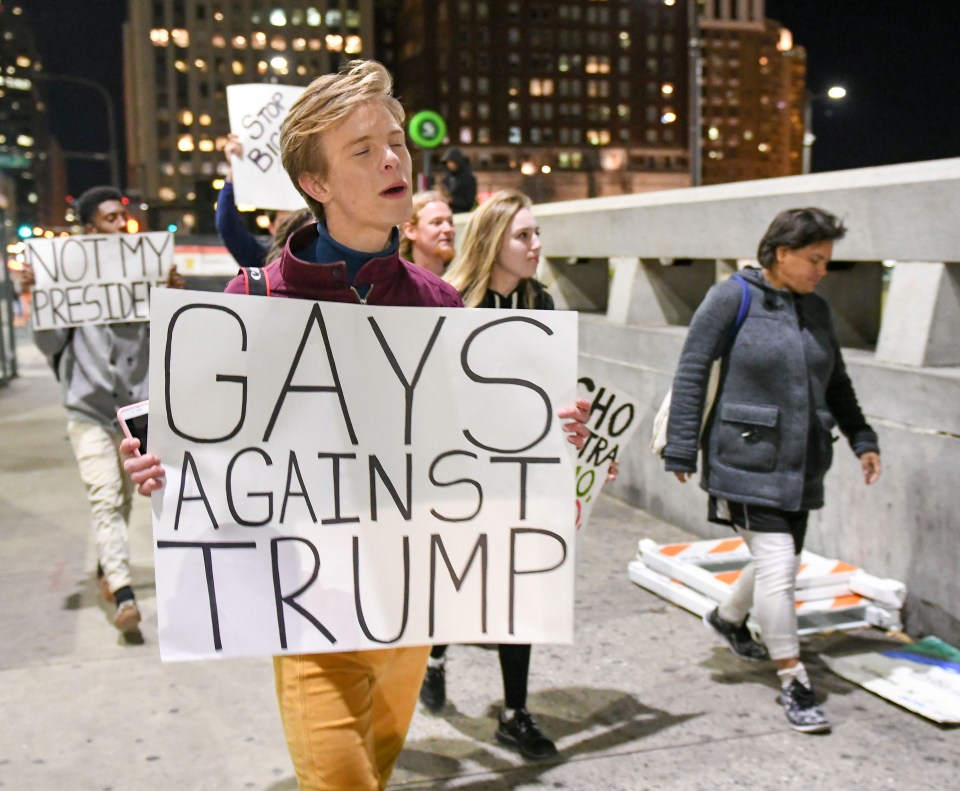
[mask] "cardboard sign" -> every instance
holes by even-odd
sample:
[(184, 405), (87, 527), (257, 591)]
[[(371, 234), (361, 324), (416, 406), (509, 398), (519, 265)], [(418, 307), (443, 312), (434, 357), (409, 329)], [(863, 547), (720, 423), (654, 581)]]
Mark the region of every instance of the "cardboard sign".
[(166, 232), (150, 232), (138, 234), (97, 234), (47, 238), (33, 238), (26, 241), (27, 262), (32, 266), (36, 280), (33, 290), (32, 325), (35, 331), (79, 326), (125, 322), (142, 322), (148, 320), (152, 286), (163, 285), (173, 260), (174, 249), (173, 234)]
[(579, 530), (584, 530), (589, 522), (590, 515), (609, 473), (611, 463), (621, 457), (622, 448), (632, 437), (640, 422), (640, 411), (636, 402), (631, 396), (593, 377), (580, 377), (578, 395), (591, 401), (590, 420), (588, 424), (593, 433), (579, 453), (576, 471), (577, 525)]
[(238, 134), (243, 146), (243, 156), (231, 162), (236, 204), (260, 208), (295, 211), (305, 207), (305, 202), (292, 183), (281, 163), (279, 139), (280, 126), (291, 106), (303, 91), (304, 87), (267, 84), (228, 85), (226, 91), (231, 132)]
[(576, 398), (577, 323), (575, 313), (360, 306), (302, 300), (170, 291), (155, 296), (151, 317), (150, 448), (161, 456), (167, 473), (165, 489), (153, 495), (156, 581), (161, 655), (167, 659), (358, 650), (431, 643), (571, 641), (573, 617), (575, 508), (572, 496), (576, 450), (566, 440), (557, 412)]

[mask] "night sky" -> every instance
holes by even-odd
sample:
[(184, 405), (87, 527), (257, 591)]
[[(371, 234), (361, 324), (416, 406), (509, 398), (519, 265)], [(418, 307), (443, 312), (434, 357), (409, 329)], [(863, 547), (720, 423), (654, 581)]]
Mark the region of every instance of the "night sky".
[[(960, 70), (954, 57), (960, 35), (960, 1), (946, 0), (767, 0), (767, 14), (792, 30), (795, 42), (808, 50), (808, 86), (815, 95), (833, 84), (842, 84), (850, 94), (841, 104), (819, 100), (814, 103), (813, 129), (817, 139), (813, 149), (813, 171), (825, 171), (960, 156)], [(34, 28), (46, 72), (69, 73), (101, 82), (115, 97), (120, 146), (123, 138), (122, 59), (121, 29), (127, 4), (122, 0), (47, 0), (41, 3), (23, 3)], [(66, 150), (106, 150), (108, 141), (101, 98), (94, 92), (80, 87), (53, 83), (50, 93), (52, 130)], [(75, 194), (110, 177), (106, 163), (74, 163), (69, 164), (69, 190)], [(120, 160), (123, 175), (125, 154), (121, 149)]]

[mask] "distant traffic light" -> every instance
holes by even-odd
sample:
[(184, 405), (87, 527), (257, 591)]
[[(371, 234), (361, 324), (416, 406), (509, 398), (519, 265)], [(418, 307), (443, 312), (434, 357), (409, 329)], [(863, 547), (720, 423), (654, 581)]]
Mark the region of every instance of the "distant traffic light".
[(26, 225), (21, 225), (18, 229), (18, 235), (21, 239), (25, 239), (29, 238), (33, 236), (33, 227)]
[(167, 228), (169, 232), (174, 233), (178, 230), (178, 226), (174, 223), (170, 223)]

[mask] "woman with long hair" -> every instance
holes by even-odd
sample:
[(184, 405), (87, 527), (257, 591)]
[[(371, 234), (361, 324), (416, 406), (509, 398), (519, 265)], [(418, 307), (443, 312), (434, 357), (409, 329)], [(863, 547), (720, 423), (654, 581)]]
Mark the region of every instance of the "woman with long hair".
[[(527, 196), (514, 190), (504, 190), (497, 193), (475, 210), (465, 230), (460, 253), (445, 275), (445, 279), (459, 291), (466, 306), (524, 309), (553, 309), (553, 301), (541, 283), (534, 279), (541, 248), (539, 229), (531, 210), (531, 201)], [(499, 644), (498, 649), (504, 689), (504, 706), (499, 715), (496, 737), (500, 742), (517, 748), (525, 758), (535, 760), (553, 757), (558, 753), (554, 743), (542, 733), (535, 719), (526, 708), (531, 645)], [(433, 646), (420, 695), (421, 700), (430, 711), (439, 711), (445, 704), (445, 645)]]

